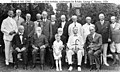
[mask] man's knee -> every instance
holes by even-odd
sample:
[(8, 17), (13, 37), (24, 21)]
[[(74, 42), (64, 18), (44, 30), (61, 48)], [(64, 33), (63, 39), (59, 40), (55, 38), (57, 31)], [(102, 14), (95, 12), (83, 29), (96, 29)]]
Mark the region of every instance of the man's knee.
[(45, 49), (43, 48), (39, 50), (41, 51), (40, 52), (44, 53), (45, 51)]
[(88, 55), (90, 55), (94, 53), (92, 52), (94, 51), (90, 50), (88, 51)]
[(34, 48), (32, 51), (32, 54), (36, 54), (37, 52), (36, 48), (35, 50)]

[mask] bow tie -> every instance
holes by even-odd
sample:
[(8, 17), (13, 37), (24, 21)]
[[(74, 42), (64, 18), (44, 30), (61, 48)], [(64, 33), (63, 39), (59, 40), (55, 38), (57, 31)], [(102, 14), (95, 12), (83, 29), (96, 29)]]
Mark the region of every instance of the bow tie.
[(18, 34), (21, 36), (23, 36), (23, 34)]

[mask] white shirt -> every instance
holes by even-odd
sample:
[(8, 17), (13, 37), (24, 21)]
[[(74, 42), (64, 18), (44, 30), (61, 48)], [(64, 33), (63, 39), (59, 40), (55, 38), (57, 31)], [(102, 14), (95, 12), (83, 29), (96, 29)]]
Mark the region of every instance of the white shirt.
[(84, 43), (86, 40), (87, 35), (91, 34), (90, 33), (89, 27), (92, 26), (93, 26), (95, 25), (90, 23), (90, 25), (87, 23), (82, 26), (83, 30), (83, 36), (84, 34), (83, 38), (84, 36)]
[[(22, 38), (23, 40), (23, 34), (21, 33), (19, 33), (20, 38), (21, 42), (22, 45), (23, 43)], [(21, 34), (21, 35), (20, 36), (20, 34)]]
[(65, 21), (61, 23), (62, 25), (62, 30), (64, 27), (66, 22)]
[(101, 21), (100, 19), (101, 26), (102, 25), (104, 24), (104, 20)]
[(91, 36), (93, 36), (93, 40), (94, 38), (96, 33), (95, 33)]
[(17, 15), (16, 17), (14, 17), (15, 22), (16, 21), (18, 28), (20, 26), (23, 21), (24, 23), (24, 19), (23, 18), (19, 16), (19, 18)]

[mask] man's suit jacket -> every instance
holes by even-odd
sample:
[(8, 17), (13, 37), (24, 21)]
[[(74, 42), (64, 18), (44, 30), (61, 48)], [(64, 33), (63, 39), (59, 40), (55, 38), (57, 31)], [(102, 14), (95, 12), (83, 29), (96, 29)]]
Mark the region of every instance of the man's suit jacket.
[(10, 32), (14, 30), (17, 34), (18, 29), (17, 26), (17, 25), (14, 19), (9, 17), (7, 17), (7, 18), (3, 20), (1, 27), (1, 31), (2, 31), (4, 35), (3, 39), (6, 40), (11, 41), (13, 39), (14, 33), (13, 35), (9, 35)]
[(97, 50), (101, 48), (102, 42), (102, 36), (100, 34), (96, 33), (93, 39), (93, 36), (90, 34), (88, 35), (86, 40), (85, 47), (86, 49), (89, 45), (93, 46), (93, 48), (92, 46), (93, 50)]
[(28, 44), (27, 37), (24, 33), (22, 36), (24, 36), (22, 38), (22, 42), (21, 42), (19, 33), (17, 33), (13, 38), (12, 43), (13, 49), (16, 49), (17, 47), (21, 49), (22, 48), (24, 47), (28, 48)]
[(112, 37), (110, 37), (112, 41), (114, 41), (116, 43), (120, 43), (120, 24), (118, 23), (117, 22), (114, 28), (113, 28), (111, 23), (110, 28), (111, 33), (110, 36)]
[(42, 34), (46, 36), (49, 42), (50, 42), (50, 41), (52, 37), (52, 28), (51, 21), (47, 19), (44, 23), (44, 21), (41, 21), (41, 25), (43, 25), (42, 30)]
[[(69, 36), (68, 33), (68, 28), (70, 24), (70, 22), (69, 24), (66, 20), (66, 22), (63, 29), (63, 34), (66, 38), (66, 42), (67, 41)], [(62, 28), (62, 21), (60, 21), (59, 24), (58, 28)]]
[(110, 33), (110, 23), (108, 21), (104, 21), (103, 25), (101, 25), (100, 21), (99, 21), (95, 23), (96, 32), (102, 35), (103, 44), (108, 42), (108, 38), (110, 38), (110, 35), (109, 37)]
[(21, 17), (20, 16), (18, 20), (18, 16), (17, 16), (15, 17), (14, 18), (14, 19), (16, 22), (18, 28), (20, 26), (23, 21), (24, 23), (24, 19)]
[(32, 35), (33, 35), (35, 31), (34, 22), (33, 21), (29, 21), (28, 24), (25, 20), (21, 25), (23, 25), (25, 30), (25, 35), (26, 33), (27, 37), (32, 37)]
[(42, 47), (40, 46), (45, 45), (46, 48), (48, 45), (48, 41), (45, 35), (41, 34), (38, 38), (38, 35), (36, 34), (34, 34), (31, 41), (32, 41), (31, 44), (37, 47)]

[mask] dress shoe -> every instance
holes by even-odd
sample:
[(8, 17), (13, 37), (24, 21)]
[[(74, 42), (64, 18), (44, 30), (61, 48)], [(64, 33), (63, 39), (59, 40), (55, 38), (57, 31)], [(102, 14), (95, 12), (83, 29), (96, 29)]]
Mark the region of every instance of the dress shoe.
[(91, 64), (90, 71), (94, 69), (94, 66), (92, 65)]
[(73, 70), (73, 67), (71, 65), (68, 70), (71, 71)]
[(109, 64), (108, 63), (104, 63), (104, 65), (109, 66)]
[(18, 67), (18, 65), (14, 65), (14, 69), (17, 69)]
[(7, 61), (4, 62), (6, 63), (4, 64), (9, 65), (9, 62)]
[(60, 71), (57, 67), (56, 71)]

